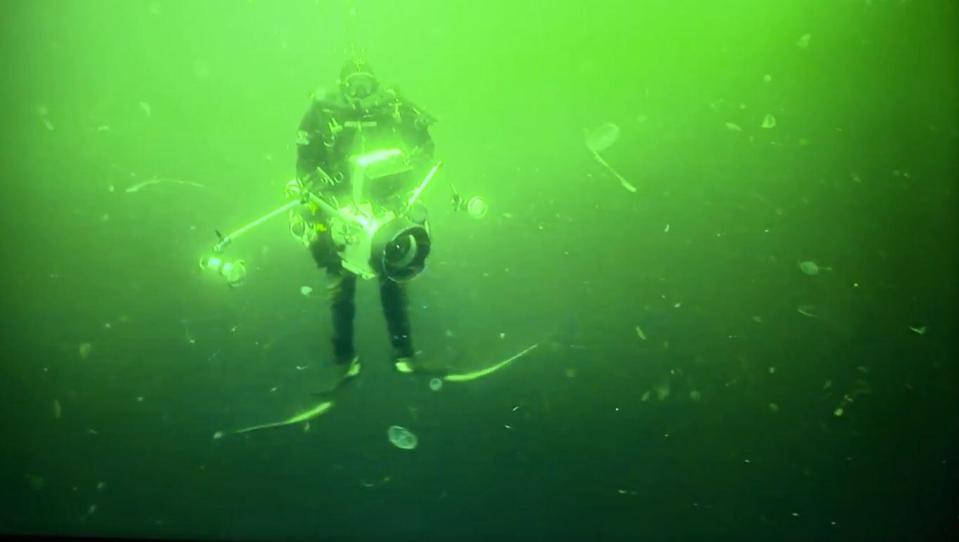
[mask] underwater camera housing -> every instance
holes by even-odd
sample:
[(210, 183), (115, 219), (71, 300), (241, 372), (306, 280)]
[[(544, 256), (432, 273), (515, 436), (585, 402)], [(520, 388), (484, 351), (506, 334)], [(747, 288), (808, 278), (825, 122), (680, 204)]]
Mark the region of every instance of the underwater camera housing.
[(413, 279), (425, 269), (425, 261), (430, 252), (431, 240), (425, 216), (416, 217), (412, 212), (399, 216), (389, 211), (373, 218), (369, 204), (357, 206), (347, 206), (340, 209), (330, 224), (331, 237), (336, 246), (344, 268), (366, 279), (382, 276), (396, 282), (404, 282)]

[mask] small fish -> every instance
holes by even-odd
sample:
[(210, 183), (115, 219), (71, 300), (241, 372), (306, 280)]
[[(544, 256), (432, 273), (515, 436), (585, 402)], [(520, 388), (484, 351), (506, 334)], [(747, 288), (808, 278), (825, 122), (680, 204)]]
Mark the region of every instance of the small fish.
[(805, 316), (813, 318), (817, 318), (820, 316), (814, 312), (815, 307), (811, 305), (801, 305), (797, 307), (797, 312)]
[(919, 335), (923, 335), (925, 334), (927, 330), (926, 326), (909, 326), (909, 329)]

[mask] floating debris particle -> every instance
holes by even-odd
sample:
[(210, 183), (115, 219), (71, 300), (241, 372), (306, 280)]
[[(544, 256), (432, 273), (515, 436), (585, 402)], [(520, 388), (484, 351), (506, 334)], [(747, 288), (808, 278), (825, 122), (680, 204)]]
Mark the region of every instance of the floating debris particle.
[(770, 129), (775, 127), (777, 123), (774, 115), (770, 114), (766, 114), (762, 122), (761, 127), (765, 129)]
[(439, 378), (433, 377), (429, 382), (429, 388), (433, 391), (440, 391), (443, 386), (443, 381)]
[(768, 83), (772, 82), (772, 76), (769, 74), (765, 74), (763, 77), (763, 82)]
[(86, 360), (92, 352), (93, 346), (91, 343), (83, 342), (78, 347), (78, 351), (80, 355), (81, 359)]
[(742, 132), (742, 128), (737, 124), (732, 122), (727, 122), (726, 121), (725, 126), (728, 131), (739, 133)]
[(926, 326), (918, 326), (914, 327), (909, 325), (909, 329), (919, 335), (923, 335), (925, 334), (927, 330)]
[(300, 289), (300, 293), (304, 296), (309, 296), (313, 292), (313, 288), (309, 286), (302, 286)]
[(702, 398), (701, 394), (702, 393), (696, 390), (694, 390), (689, 393), (689, 399), (694, 402), (700, 402)]
[(666, 225), (663, 231), (664, 233), (668, 233), (670, 230), (670, 224), (666, 224)]
[(214, 433), (212, 437), (213, 440), (217, 440), (221, 439), (224, 435), (225, 434), (221, 431), (218, 431)]
[(392, 480), (390, 475), (384, 475), (381, 479), (373, 481), (369, 481), (361, 479), (360, 481), (360, 485), (365, 488), (372, 488), (384, 485)]
[(62, 417), (62, 408), (59, 400), (55, 399), (53, 402), (53, 417), (58, 420)]
[(778, 404), (774, 403), (769, 403), (768, 407), (770, 412), (773, 413), (778, 413), (780, 409)]
[(636, 333), (638, 337), (642, 340), (647, 340), (647, 338), (643, 331), (638, 324), (637, 326), (636, 324), (635, 329)]
[(661, 401), (665, 400), (670, 394), (670, 389), (669, 382), (667, 381), (660, 385), (655, 388), (656, 395), (658, 400)]
[(151, 105), (147, 102), (144, 101), (140, 101), (139, 104), (140, 109), (142, 110), (147, 117), (151, 117), (152, 115), (152, 109)]
[(97, 483), (96, 487), (97, 491), (103, 491), (106, 487), (107, 484), (105, 482), (101, 481)]
[(651, 393), (650, 391), (645, 391), (641, 397), (641, 401), (645, 402), (649, 400)]
[(820, 317), (814, 312), (815, 308), (813, 305), (804, 304), (806, 305), (799, 305), (797, 308), (797, 312), (807, 317), (816, 318)]
[(45, 486), (45, 479), (38, 475), (27, 473), (25, 473), (24, 476), (29, 486), (32, 490), (37, 491), (42, 490)]
[(833, 415), (836, 417), (840, 417), (844, 414), (844, 410), (842, 407), (838, 407), (834, 410)]
[(811, 33), (807, 33), (800, 36), (795, 43), (796, 47), (803, 49), (807, 49), (810, 43), (811, 37)]

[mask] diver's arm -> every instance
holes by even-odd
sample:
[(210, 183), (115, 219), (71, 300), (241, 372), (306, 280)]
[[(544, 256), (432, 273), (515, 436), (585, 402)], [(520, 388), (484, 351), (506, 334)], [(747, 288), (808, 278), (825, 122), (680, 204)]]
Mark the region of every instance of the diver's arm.
[(403, 129), (404, 135), (412, 155), (411, 160), (415, 168), (419, 169), (431, 166), (435, 152), (435, 146), (428, 128), (435, 122), (434, 118), (410, 103), (404, 102)]
[(314, 106), (305, 113), (300, 123), (297, 135), (297, 148), (296, 177), (305, 186), (316, 185), (317, 189), (323, 187), (323, 183), (316, 183), (319, 177), (317, 168), (328, 168), (329, 152), (323, 141), (324, 115)]

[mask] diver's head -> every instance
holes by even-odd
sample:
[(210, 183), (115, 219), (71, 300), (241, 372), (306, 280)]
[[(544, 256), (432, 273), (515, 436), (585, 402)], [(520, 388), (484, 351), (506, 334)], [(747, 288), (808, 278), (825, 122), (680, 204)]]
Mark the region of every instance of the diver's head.
[(377, 90), (379, 85), (371, 67), (362, 57), (354, 56), (345, 63), (340, 72), (339, 86), (344, 97), (349, 103), (355, 103), (363, 100), (369, 97)]

